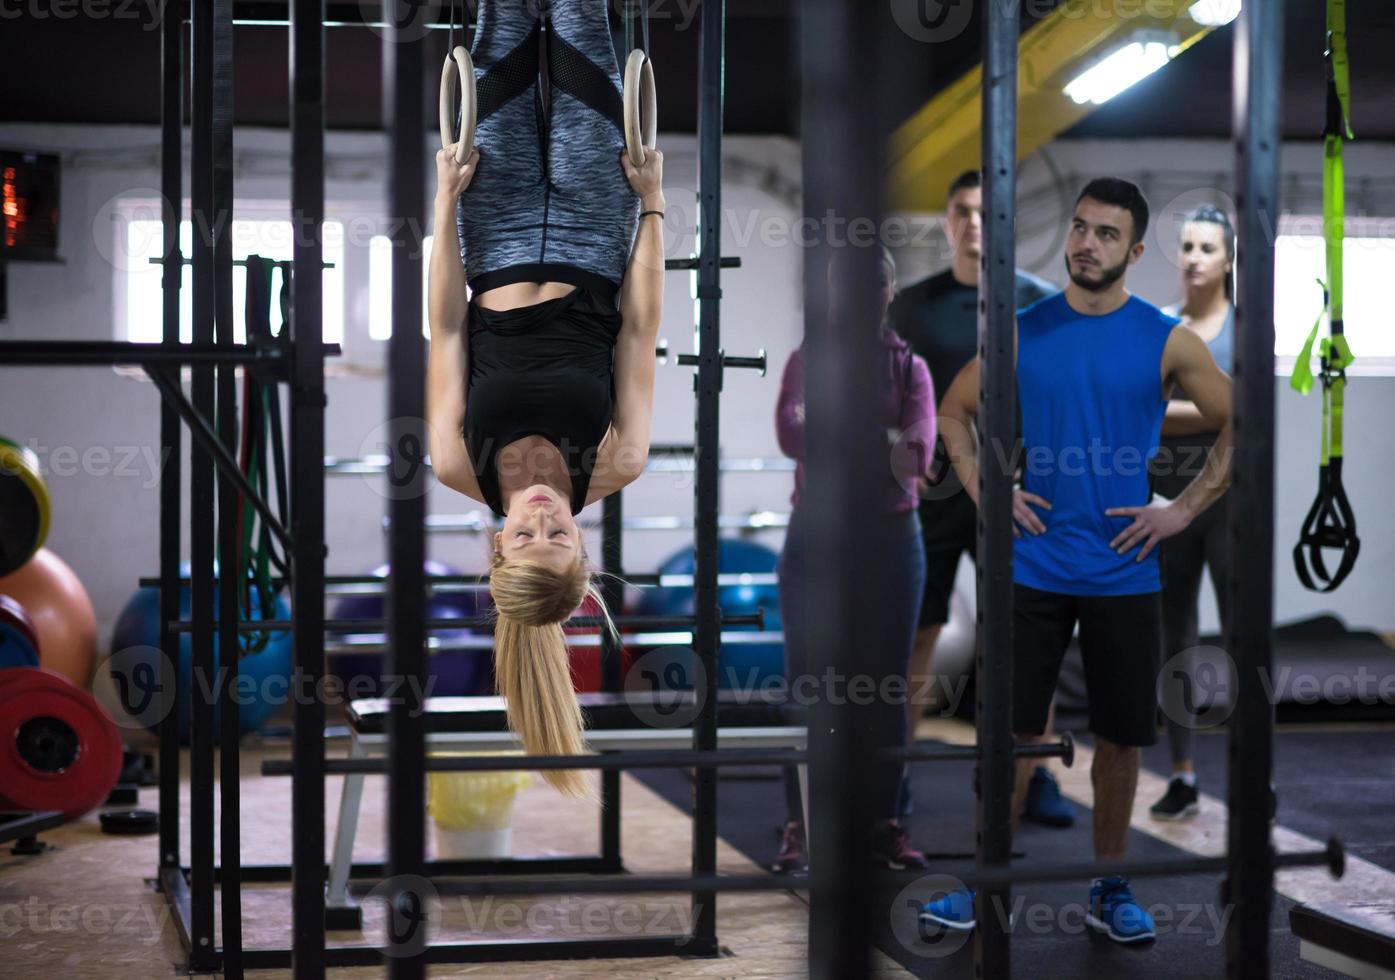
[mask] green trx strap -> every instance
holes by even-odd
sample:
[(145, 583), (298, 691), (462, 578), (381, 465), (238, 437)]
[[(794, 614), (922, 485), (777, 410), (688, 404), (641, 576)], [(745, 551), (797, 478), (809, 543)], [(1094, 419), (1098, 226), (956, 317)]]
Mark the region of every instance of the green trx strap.
[[(1346, 369), (1354, 359), (1344, 335), (1343, 301), (1344, 193), (1343, 151), (1345, 142), (1355, 137), (1350, 126), (1350, 75), (1347, 48), (1345, 0), (1327, 0), (1327, 112), (1324, 160), (1324, 230), (1326, 257), (1325, 309), (1307, 338), (1291, 380), (1292, 386), (1305, 396), (1313, 387), (1312, 354), (1324, 317), (1330, 322), (1330, 336), (1319, 341), (1320, 380), (1323, 388), (1323, 420), (1318, 493), (1304, 520), (1293, 554), (1297, 574), (1307, 589), (1324, 593), (1334, 591), (1351, 572), (1360, 550), (1355, 517), (1342, 485), (1343, 417)], [(1335, 571), (1329, 573), (1322, 550), (1336, 550), (1340, 555)]]
[[(265, 499), (270, 501), (271, 478), (267, 462), (268, 448), (272, 450), (279, 490), (284, 488), (284, 464), (281, 453), (279, 400), (272, 384), (264, 383), (250, 367), (244, 373), (244, 406), (242, 464), (249, 483)], [(286, 570), (284, 559), (276, 554), (274, 538), (250, 501), (242, 500), (238, 516), (240, 530), (238, 571), (240, 587), (239, 603), (244, 619), (276, 619), (278, 589), (274, 588), (272, 577), (273, 564), (284, 574)], [(248, 258), (245, 315), (248, 344), (253, 346), (274, 343), (270, 327), (271, 277), (276, 263), (254, 254)], [(270, 638), (269, 632), (243, 633), (243, 654), (254, 654), (264, 649)], [(279, 514), (287, 515), (285, 493), (278, 494)], [(254, 604), (259, 615), (253, 613)]]

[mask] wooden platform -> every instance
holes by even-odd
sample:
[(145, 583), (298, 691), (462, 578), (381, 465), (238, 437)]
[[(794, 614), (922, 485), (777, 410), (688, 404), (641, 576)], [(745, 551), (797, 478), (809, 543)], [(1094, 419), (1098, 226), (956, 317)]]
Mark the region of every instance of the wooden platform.
[[(182, 953), (164, 901), (147, 883), (156, 866), (156, 837), (113, 837), (102, 834), (95, 814), (43, 837), (58, 848), (38, 857), (20, 858), (0, 849), (0, 941), (6, 978), (140, 980), (173, 975)], [(718, 901), (718, 936), (727, 954), (718, 960), (666, 958), (433, 966), (429, 976), (487, 978), (615, 976), (672, 977), (806, 977), (808, 905), (792, 892), (723, 894)], [(686, 927), (692, 910), (686, 894), (627, 896), (579, 895), (468, 899), (444, 897), (436, 934), (443, 941), (503, 936), (551, 935), (572, 938), (612, 935), (670, 934)], [(689, 874), (691, 819), (627, 775), (622, 778), (622, 841), (627, 867), (637, 874)], [(286, 756), (283, 747), (266, 748), (248, 744), (242, 759), (243, 864), (286, 864), (290, 854), (290, 779), (258, 776), (262, 760)], [(598, 850), (598, 821), (593, 806), (564, 798), (536, 778), (516, 799), (514, 825), (514, 854), (563, 854)], [(244, 888), (244, 946), (280, 946), (290, 942), (290, 887), (277, 885)], [(384, 777), (368, 777), (354, 860), (381, 860), (385, 850)], [(381, 936), (381, 909), (371, 905), (365, 909), (365, 934), (330, 933), (330, 945), (362, 943)], [(750, 874), (762, 869), (719, 840), (718, 869), (721, 874)], [(895, 962), (875, 951), (876, 977), (909, 977)], [(332, 977), (382, 977), (382, 968), (331, 969)], [(141, 790), (141, 807), (155, 809), (156, 788)], [(340, 777), (327, 779), (327, 801), (338, 800)], [(335, 811), (329, 807), (326, 840), (332, 840)], [(290, 976), (289, 971), (257, 971), (255, 977)], [(187, 753), (183, 786), (187, 827)], [(331, 755), (343, 753), (343, 743), (331, 743)], [(189, 860), (186, 832), (183, 861)]]

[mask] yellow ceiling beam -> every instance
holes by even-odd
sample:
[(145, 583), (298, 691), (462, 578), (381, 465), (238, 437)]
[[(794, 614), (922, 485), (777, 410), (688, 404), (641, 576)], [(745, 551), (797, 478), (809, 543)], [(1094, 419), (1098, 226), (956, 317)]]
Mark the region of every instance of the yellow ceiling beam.
[[(1092, 103), (1079, 104), (1064, 94), (1064, 87), (1087, 67), (1143, 34), (1169, 34), (1181, 53), (1215, 29), (1197, 23), (1187, 12), (1196, 0), (1069, 0), (1031, 28), (1019, 40), (1018, 158), (1023, 159), (1097, 109)], [(982, 68), (980, 64), (940, 92), (895, 131), (890, 142), (889, 196), (895, 210), (927, 212), (943, 210), (947, 186), (959, 173), (981, 167), (980, 143)]]

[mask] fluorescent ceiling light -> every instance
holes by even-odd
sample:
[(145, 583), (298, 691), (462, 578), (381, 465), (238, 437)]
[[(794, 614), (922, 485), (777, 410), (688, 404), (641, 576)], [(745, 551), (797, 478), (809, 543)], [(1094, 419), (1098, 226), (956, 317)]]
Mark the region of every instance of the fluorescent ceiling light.
[(1198, 0), (1189, 8), (1188, 13), (1192, 20), (1202, 26), (1216, 28), (1223, 27), (1236, 19), (1241, 11), (1241, 0)]
[(1101, 105), (1166, 65), (1175, 53), (1175, 46), (1160, 40), (1151, 40), (1146, 42), (1136, 41), (1126, 44), (1073, 79), (1064, 89), (1064, 93), (1078, 104), (1091, 103)]

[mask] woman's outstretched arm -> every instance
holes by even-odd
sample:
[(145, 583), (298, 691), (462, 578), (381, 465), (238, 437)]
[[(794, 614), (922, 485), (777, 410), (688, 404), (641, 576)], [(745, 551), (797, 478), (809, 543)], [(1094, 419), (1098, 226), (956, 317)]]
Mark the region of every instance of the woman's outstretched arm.
[(476, 149), (463, 165), (455, 163), (453, 146), (437, 152), (437, 190), (434, 203), (435, 240), (428, 272), (428, 317), (430, 337), (426, 400), (428, 440), (433, 470), (439, 482), (473, 499), (484, 499), (463, 441), (468, 371), (468, 304), (465, 272), (461, 262), (456, 217), (457, 200), (472, 179), (480, 156)]
[[(616, 466), (626, 468), (629, 480), (638, 476), (647, 461), (653, 405), (656, 342), (662, 311), (665, 260), (661, 218), (655, 214), (642, 217), (620, 296), (621, 330), (616, 346), (614, 368), (616, 399), (612, 425), (625, 453), (616, 457)], [(663, 211), (666, 204), (662, 188), (663, 154), (650, 149), (644, 166), (636, 168), (622, 155), (622, 164), (631, 187), (641, 199), (641, 211)]]

